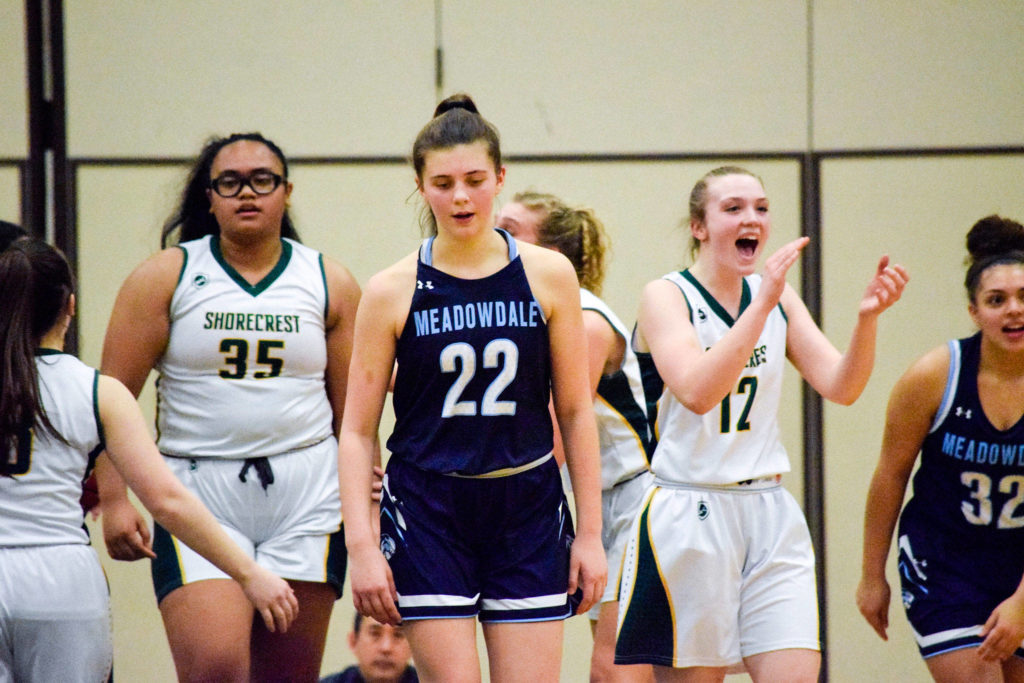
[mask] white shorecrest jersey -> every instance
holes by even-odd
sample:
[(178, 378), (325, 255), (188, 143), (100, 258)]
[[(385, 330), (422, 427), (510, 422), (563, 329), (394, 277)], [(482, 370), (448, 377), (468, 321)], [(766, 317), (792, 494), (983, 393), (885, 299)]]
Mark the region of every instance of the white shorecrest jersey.
[(630, 479), (649, 468), (648, 450), (649, 438), (645, 399), (637, 357), (631, 346), (629, 332), (615, 313), (599, 298), (588, 290), (580, 288), (582, 309), (598, 312), (625, 342), (625, 351), (622, 364), (616, 373), (601, 378), (593, 405), (600, 439), (602, 490), (609, 490), (619, 483)]
[(89, 544), (89, 539), (83, 527), (84, 516), (80, 501), (82, 486), (91, 463), (102, 447), (102, 436), (96, 394), (98, 372), (72, 356), (57, 351), (41, 350), (36, 357), (41, 402), (49, 420), (68, 443), (55, 439), (44, 429), (34, 428), (29, 440), (19, 451), (11, 471), (13, 477), (0, 477), (0, 547), (72, 544)]
[(275, 455), (312, 445), (332, 435), (332, 412), (325, 389), (326, 348), (325, 320), (328, 303), (325, 272), (319, 252), (284, 238), (279, 264), (259, 283), (251, 286), (221, 256), (218, 239), (210, 236), (178, 245), (185, 253), (185, 261), (170, 307), (170, 332), (167, 350), (158, 363), (157, 406), (158, 445), (164, 454), (182, 457), (248, 458)]
[[(777, 416), (786, 359), (787, 320), (781, 306), (777, 305), (768, 316), (751, 356), (736, 385), (717, 407), (701, 416), (685, 408), (665, 386), (658, 403), (655, 430), (657, 445), (652, 458), (652, 470), (659, 479), (686, 484), (723, 485), (786, 472), (791, 468), (780, 436)], [(684, 270), (663, 276), (680, 288), (686, 300), (691, 321), (702, 346), (707, 350), (724, 335), (735, 321), (688, 271)], [(761, 275), (744, 277), (740, 313), (746, 308), (760, 287)]]

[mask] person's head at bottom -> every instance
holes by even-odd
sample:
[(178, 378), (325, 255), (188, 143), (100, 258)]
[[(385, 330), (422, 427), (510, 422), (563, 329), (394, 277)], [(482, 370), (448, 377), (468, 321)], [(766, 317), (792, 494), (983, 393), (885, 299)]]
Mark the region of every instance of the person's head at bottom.
[(357, 613), (354, 620), (353, 628), (348, 637), (349, 646), (355, 655), (360, 672), (367, 683), (394, 683), (400, 681), (410, 663), (411, 650), (400, 626), (396, 627), (380, 623), (370, 617), (365, 617)]

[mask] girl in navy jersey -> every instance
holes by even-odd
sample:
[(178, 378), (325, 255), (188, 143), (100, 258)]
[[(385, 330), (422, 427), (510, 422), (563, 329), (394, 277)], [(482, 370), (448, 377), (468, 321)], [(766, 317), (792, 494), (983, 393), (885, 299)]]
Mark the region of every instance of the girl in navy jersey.
[(0, 681), (105, 681), (112, 661), (108, 591), (100, 564), (83, 525), (82, 486), (99, 451), (105, 446), (110, 459), (155, 518), (233, 579), (269, 631), (285, 631), (298, 613), (296, 598), (286, 582), (258, 565), (225, 534), (209, 511), (178, 481), (161, 459), (136, 402), (123, 385), (63, 353), (64, 339), (75, 305), (70, 267), (59, 252), (41, 240), (21, 237), (0, 254), (0, 444), (0, 562)]
[[(403, 623), (421, 680), (480, 680), (475, 621), (482, 621), (492, 680), (558, 680), (564, 619), (574, 612), (570, 594), (580, 591), (579, 611), (588, 609), (603, 591), (607, 572), (601, 545), (598, 446), (585, 365), (577, 349), (583, 330), (578, 287), (571, 264), (552, 251), (520, 243), (494, 227), (493, 203), (505, 180), (497, 133), (466, 95), (445, 99), (417, 138), (412, 151), (418, 189), (426, 204), (432, 233), (419, 250), (370, 279), (358, 312), (346, 411), (341, 434), (342, 495), (355, 608), (383, 623)], [(372, 447), (395, 361), (395, 429), (390, 439), (378, 537), (371, 516)], [(575, 494), (578, 527), (575, 540), (555, 461), (548, 401), (552, 389)]]
[(124, 496), (124, 487), (98, 467), (105, 539), (114, 559), (134, 559), (157, 552), (151, 566), (155, 589), (178, 676), (183, 680), (314, 680), (318, 677), (331, 610), (341, 591), (346, 566), (337, 484), (335, 431), (341, 424), (354, 318), (360, 291), (352, 275), (341, 265), (299, 242), (287, 209), (292, 190), (285, 156), (273, 142), (254, 132), (210, 139), (196, 160), (179, 205), (165, 226), (163, 249), (130, 273), (117, 296), (104, 343), (102, 367), (139, 394), (151, 370), (157, 369), (158, 444), (170, 467), (211, 509), (229, 533), (263, 565), (291, 581), (301, 608), (295, 625), (285, 636), (266, 632), (235, 585), (156, 525), (151, 548), (148, 530)]
[(755, 681), (817, 681), (820, 660), (813, 548), (803, 513), (780, 481), (790, 465), (779, 435), (777, 415), (785, 363), (791, 361), (807, 382), (825, 398), (843, 404), (853, 403), (868, 382), (873, 365), (878, 317), (901, 296), (908, 275), (882, 256), (860, 301), (847, 351), (839, 352), (817, 326), (798, 294), (785, 281), (809, 238), (799, 237), (766, 257), (761, 274), (755, 272), (771, 230), (770, 204), (760, 179), (742, 167), (721, 167), (706, 174), (691, 191), (689, 227), (696, 256), (692, 266), (646, 284), (641, 300), (634, 345), (642, 362), (665, 383), (657, 404), (656, 443), (651, 464), (654, 477), (631, 535), (622, 572), (616, 663), (652, 663), (658, 680), (722, 680), (729, 669), (744, 667)]
[[(979, 332), (929, 351), (911, 366), (893, 388), (889, 401), (880, 459), (871, 483), (866, 506), (863, 572), (856, 594), (859, 609), (881, 638), (886, 639), (890, 593), (884, 569), (899, 514), (898, 553), (903, 603), (922, 655), (935, 681), (1024, 681), (1024, 509), (1024, 335), (1024, 226), (996, 215), (979, 220), (967, 234), (969, 262), (965, 280), (969, 312)], [(912, 497), (899, 515), (908, 481), (920, 452), (920, 466), (914, 476)]]
[[(605, 272), (608, 238), (602, 223), (591, 209), (567, 206), (554, 195), (532, 191), (519, 192), (502, 209), (497, 220), (498, 225), (520, 240), (559, 251), (569, 259), (577, 273), (586, 332), (588, 365), (594, 413), (597, 419), (601, 452), (602, 506), (602, 539), (609, 568), (609, 580), (599, 602), (589, 613), (594, 641), (591, 661), (591, 681), (652, 681), (651, 667), (646, 665), (616, 666), (613, 661), (618, 607), (617, 577), (629, 530), (650, 478), (648, 420), (639, 362), (629, 343), (629, 332), (620, 319), (600, 298)], [(556, 438), (555, 445), (558, 454), (560, 440)]]

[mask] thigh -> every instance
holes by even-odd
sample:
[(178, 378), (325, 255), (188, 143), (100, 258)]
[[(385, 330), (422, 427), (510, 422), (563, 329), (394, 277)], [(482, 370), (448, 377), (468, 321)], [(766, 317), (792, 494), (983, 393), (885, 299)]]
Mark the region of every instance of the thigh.
[(4, 596), (0, 623), (1, 659), (0, 669), (14, 681), (98, 681), (106, 679), (112, 664), (112, 645), (108, 589), (95, 551), (87, 545), (63, 545), (55, 546), (0, 549), (0, 593)]
[(736, 510), (735, 495), (697, 489), (670, 489), (655, 487), (649, 494), (631, 533), (623, 564), (619, 609), (619, 628), (615, 660), (617, 664), (646, 663), (669, 667), (723, 667), (740, 662), (738, 622), (740, 581), (744, 553), (741, 521)]
[(534, 683), (538, 681), (558, 681), (560, 673), (564, 624), (561, 620), (517, 623), (485, 623), (483, 629), (487, 650), (490, 677), (491, 681)]
[(481, 681), (479, 656), (476, 647), (476, 620), (469, 618), (449, 618), (445, 619), (423, 619), (406, 622), (402, 627), (411, 649), (415, 666), (420, 679), (424, 681), (455, 681), (464, 682)]
[(319, 675), (331, 613), (336, 597), (334, 590), (325, 583), (293, 582), (289, 582), (295, 592), (299, 605), (299, 615), (285, 633), (269, 632), (258, 614), (254, 616), (251, 644), (251, 681), (291, 681), (316, 680)]
[(985, 661), (978, 656), (976, 646), (950, 651), (927, 658), (925, 662), (933, 679), (938, 683), (960, 683), (967, 680), (973, 683), (1004, 683), (1003, 666), (1000, 662)]
[(184, 585), (169, 593), (159, 605), (179, 681), (248, 681), (250, 667), (250, 643), (254, 614), (254, 610), (238, 583), (229, 579), (212, 579)]
[(763, 682), (784, 681), (791, 683), (818, 683), (821, 658), (820, 651), (804, 649), (782, 649), (746, 657), (744, 661), (747, 671), (755, 683)]
[(793, 497), (780, 487), (761, 492), (753, 492), (739, 495), (744, 506), (744, 528), (749, 536), (747, 556), (743, 571), (740, 612), (741, 652), (744, 657), (779, 650), (816, 651), (820, 649), (816, 580), (813, 547), (803, 514)]

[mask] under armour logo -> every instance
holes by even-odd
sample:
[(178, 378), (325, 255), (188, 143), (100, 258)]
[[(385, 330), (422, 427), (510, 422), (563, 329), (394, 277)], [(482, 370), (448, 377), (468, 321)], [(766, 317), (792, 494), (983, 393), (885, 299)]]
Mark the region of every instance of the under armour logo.
[(972, 411), (969, 409), (965, 409), (961, 406), (957, 406), (955, 413), (957, 417), (964, 417), (969, 420), (971, 417)]
[(424, 282), (417, 279), (417, 289), (434, 289), (432, 281), (428, 281)]

